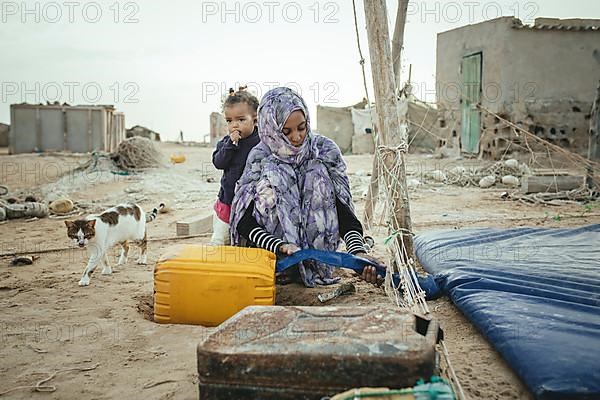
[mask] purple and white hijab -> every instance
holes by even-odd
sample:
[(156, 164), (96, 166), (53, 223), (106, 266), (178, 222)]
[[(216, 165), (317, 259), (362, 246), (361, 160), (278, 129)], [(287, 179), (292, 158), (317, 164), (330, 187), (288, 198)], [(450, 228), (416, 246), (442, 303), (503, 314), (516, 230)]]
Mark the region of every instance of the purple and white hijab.
[[(263, 96), (258, 111), (258, 125), (261, 142), (250, 152), (243, 175), (238, 182), (232, 206), (231, 223), (231, 243), (238, 246), (241, 240), (236, 227), (251, 202), (255, 203), (254, 216), (258, 223), (269, 233), (301, 248), (311, 248), (333, 251), (337, 250), (340, 244), (339, 226), (336, 207), (336, 198), (354, 211), (345, 162), (338, 147), (332, 140), (311, 132), (308, 110), (302, 98), (289, 88), (281, 87), (270, 90)], [(299, 267), (304, 284), (310, 288), (318, 284), (331, 284), (340, 280), (333, 277), (333, 267), (315, 262), (305, 262)], [(293, 146), (282, 132), (284, 125), (291, 113), (298, 110), (304, 113), (307, 125), (306, 138), (300, 147)]]

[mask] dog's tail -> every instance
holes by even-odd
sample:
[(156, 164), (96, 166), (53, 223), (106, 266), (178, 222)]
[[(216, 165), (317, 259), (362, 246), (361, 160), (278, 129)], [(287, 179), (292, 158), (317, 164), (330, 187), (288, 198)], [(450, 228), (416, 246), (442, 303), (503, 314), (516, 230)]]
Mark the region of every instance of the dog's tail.
[(162, 210), (165, 206), (164, 202), (159, 204), (158, 208), (154, 208), (151, 213), (146, 214), (146, 222), (149, 222), (154, 220), (157, 216), (159, 211)]

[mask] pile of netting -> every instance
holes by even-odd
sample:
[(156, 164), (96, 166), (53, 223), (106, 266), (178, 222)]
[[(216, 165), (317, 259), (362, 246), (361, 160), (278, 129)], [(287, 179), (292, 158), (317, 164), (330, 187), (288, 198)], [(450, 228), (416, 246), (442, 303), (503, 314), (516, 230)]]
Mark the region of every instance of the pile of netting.
[(119, 145), (116, 152), (111, 155), (112, 161), (121, 169), (127, 171), (134, 171), (160, 167), (165, 165), (165, 161), (163, 156), (150, 139), (137, 136), (135, 136), (122, 141)]

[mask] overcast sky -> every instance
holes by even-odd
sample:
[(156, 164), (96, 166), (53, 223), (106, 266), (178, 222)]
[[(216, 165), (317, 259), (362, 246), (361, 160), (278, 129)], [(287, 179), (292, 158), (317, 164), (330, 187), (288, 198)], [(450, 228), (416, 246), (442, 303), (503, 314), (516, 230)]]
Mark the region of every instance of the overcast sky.
[[(140, 124), (158, 131), (167, 139), (175, 139), (181, 129), (186, 139), (200, 140), (209, 132), (209, 114), (220, 109), (221, 94), (229, 87), (248, 83), (261, 95), (274, 85), (289, 85), (298, 89), (308, 103), (314, 121), (317, 103), (334, 106), (346, 106), (360, 101), (364, 94), (353, 20), (352, 1), (261, 1), (251, 2), (178, 0), (169, 2), (147, 1), (130, 2), (110, 0), (92, 2), (0, 1), (0, 122), (9, 123), (9, 104), (25, 101), (30, 103), (56, 100), (76, 104), (112, 104), (125, 113), (127, 127)], [(537, 17), (600, 18), (600, 4), (591, 0), (487, 1), (428, 1), (410, 1), (402, 68), (406, 77), (409, 63), (413, 65), (412, 77), (419, 97), (427, 101), (434, 101), (436, 33), (503, 15), (514, 15), (529, 23)], [(362, 1), (356, 0), (363, 53), (368, 62), (369, 57)], [(398, 2), (388, 0), (388, 22), (392, 31)]]

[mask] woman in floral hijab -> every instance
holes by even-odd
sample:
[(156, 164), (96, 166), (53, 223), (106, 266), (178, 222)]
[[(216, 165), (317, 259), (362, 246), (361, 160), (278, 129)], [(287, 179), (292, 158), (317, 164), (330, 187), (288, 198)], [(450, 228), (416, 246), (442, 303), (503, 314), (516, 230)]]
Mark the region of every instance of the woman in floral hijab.
[[(265, 248), (281, 256), (306, 248), (336, 251), (344, 238), (348, 252), (363, 256), (365, 252), (361, 225), (355, 215), (345, 164), (340, 151), (336, 144), (328, 138), (311, 132), (308, 110), (302, 98), (289, 88), (281, 87), (268, 91), (262, 99), (258, 111), (258, 125), (261, 142), (249, 154), (244, 172), (237, 185), (235, 197), (232, 204), (231, 227), (232, 244), (239, 245), (242, 239), (246, 239), (256, 246)], [(330, 284), (339, 281), (332, 274), (333, 268), (322, 263), (306, 261), (299, 266), (300, 277), (306, 286), (313, 287), (317, 284)]]

